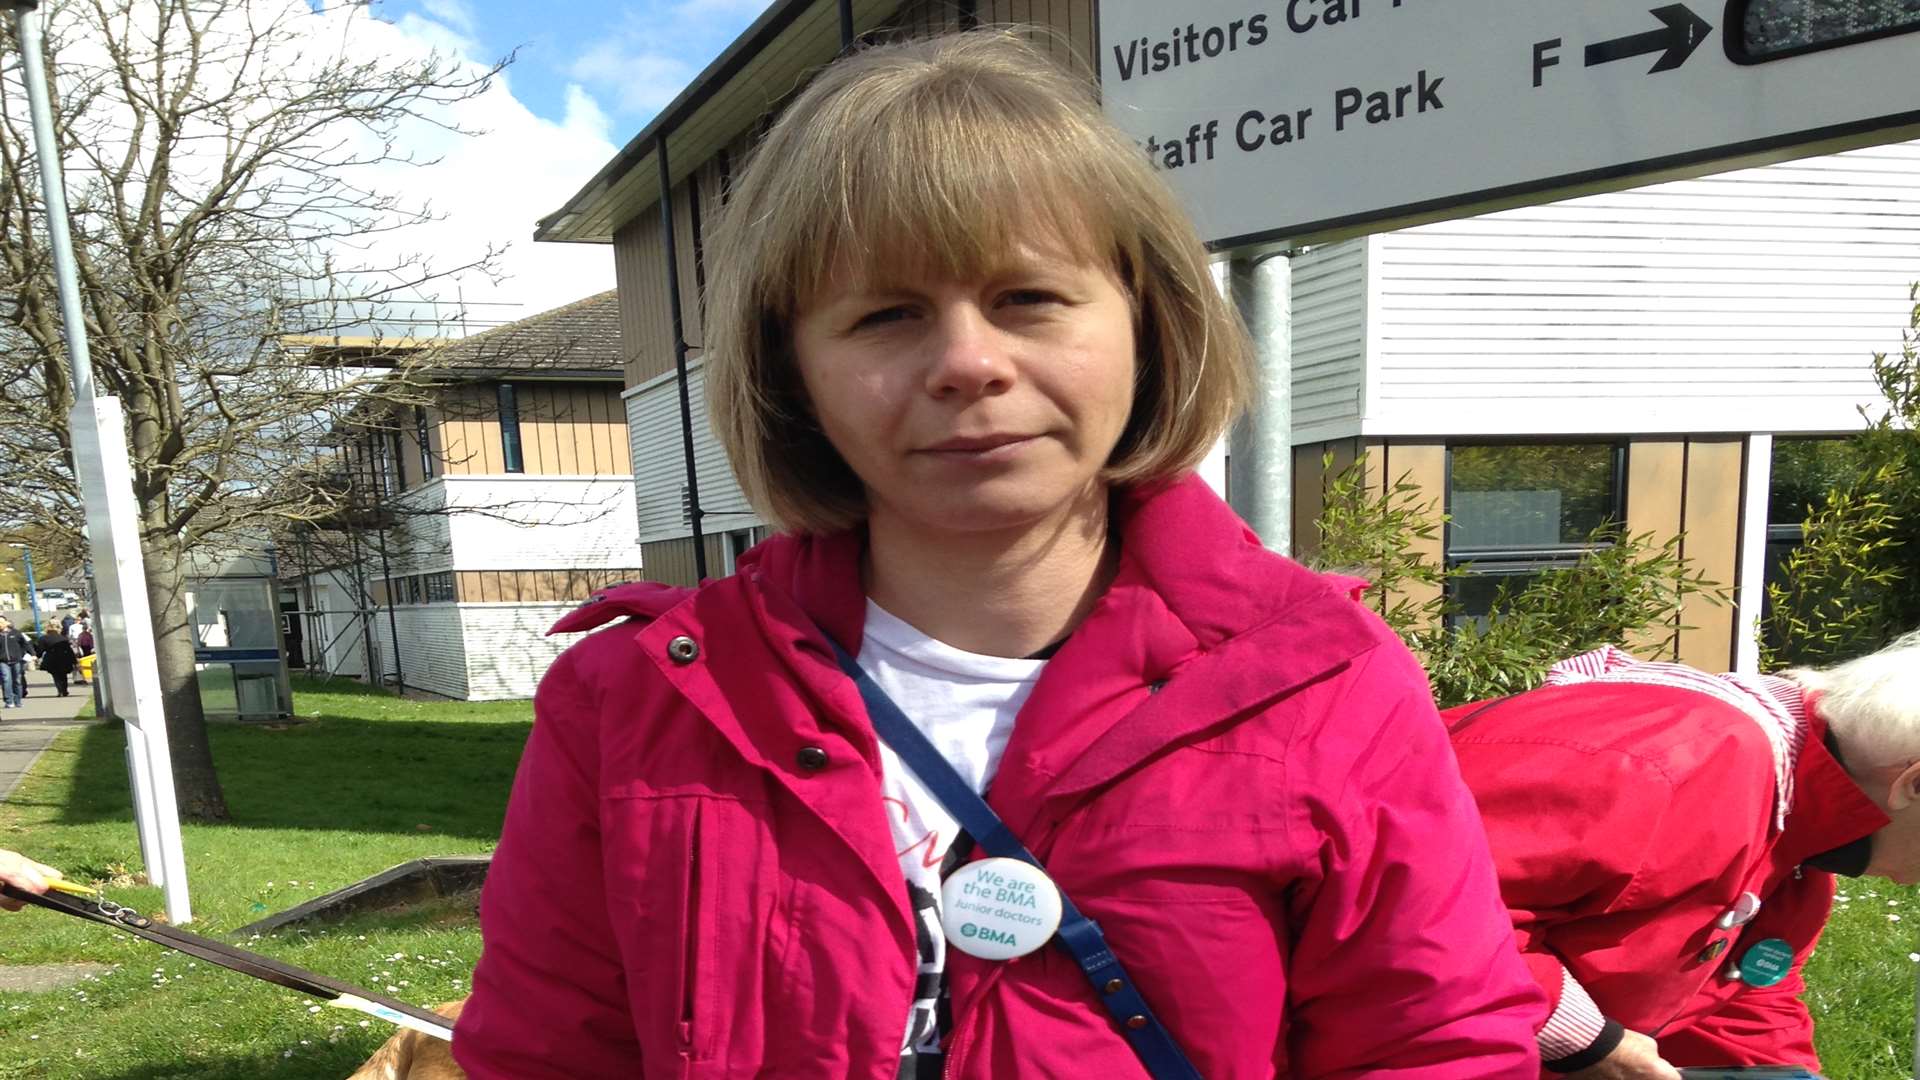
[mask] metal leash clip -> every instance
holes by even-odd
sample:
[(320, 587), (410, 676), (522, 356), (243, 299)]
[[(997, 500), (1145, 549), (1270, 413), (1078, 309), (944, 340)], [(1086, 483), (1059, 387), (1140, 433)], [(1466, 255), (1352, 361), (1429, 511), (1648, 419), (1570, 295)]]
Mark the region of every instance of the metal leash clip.
[(137, 928), (146, 928), (152, 924), (152, 920), (140, 914), (136, 909), (121, 905), (102, 896), (92, 901), (99, 914), (122, 924)]
[(97, 914), (127, 926), (143, 929), (152, 925), (152, 920), (140, 914), (136, 909), (122, 905), (107, 898), (100, 890), (68, 882), (62, 879), (54, 879), (47, 882), (50, 890), (81, 899), (91, 904)]

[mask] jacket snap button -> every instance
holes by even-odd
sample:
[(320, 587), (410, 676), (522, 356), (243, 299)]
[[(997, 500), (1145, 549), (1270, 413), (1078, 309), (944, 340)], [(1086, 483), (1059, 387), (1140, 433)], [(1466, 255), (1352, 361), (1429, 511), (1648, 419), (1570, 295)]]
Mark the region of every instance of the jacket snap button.
[(1148, 1020), (1144, 1015), (1137, 1014), (1127, 1018), (1126, 1023), (1127, 1027), (1134, 1030), (1138, 1030), (1147, 1026)]
[(807, 746), (800, 749), (797, 754), (797, 763), (801, 769), (811, 772), (819, 771), (828, 765), (828, 753), (820, 746)]
[(699, 648), (697, 644), (692, 638), (683, 635), (672, 638), (667, 647), (667, 652), (671, 659), (680, 664), (689, 664), (699, 656)]
[(1111, 994), (1117, 993), (1124, 988), (1124, 981), (1118, 978), (1113, 978), (1104, 985), (1104, 993)]

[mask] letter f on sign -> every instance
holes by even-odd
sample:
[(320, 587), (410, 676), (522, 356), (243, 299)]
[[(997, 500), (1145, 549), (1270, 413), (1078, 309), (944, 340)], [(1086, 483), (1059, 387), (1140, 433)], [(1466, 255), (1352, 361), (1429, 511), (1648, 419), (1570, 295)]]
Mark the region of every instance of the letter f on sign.
[(1533, 44), (1533, 88), (1539, 88), (1542, 84), (1542, 74), (1546, 68), (1559, 65), (1560, 61), (1557, 55), (1552, 54), (1553, 50), (1560, 49), (1563, 39), (1556, 38), (1544, 41)]

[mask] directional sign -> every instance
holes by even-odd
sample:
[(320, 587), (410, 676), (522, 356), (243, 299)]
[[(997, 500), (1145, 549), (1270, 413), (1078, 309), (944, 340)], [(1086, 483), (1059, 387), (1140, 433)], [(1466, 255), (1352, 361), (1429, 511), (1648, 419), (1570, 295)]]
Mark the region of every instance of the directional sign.
[(1743, 27), (1721, 25), (1748, 5), (1701, 0), (1661, 5), (1634, 0), (1195, 0), (1173, 5), (1138, 0), (1105, 0), (1100, 7), (1102, 91), (1109, 115), (1136, 140), (1185, 198), (1210, 242), (1221, 248), (1330, 236), (1754, 163), (1920, 135), (1920, 31), (1918, 20), (1847, 45), (1756, 62), (1742, 47)]

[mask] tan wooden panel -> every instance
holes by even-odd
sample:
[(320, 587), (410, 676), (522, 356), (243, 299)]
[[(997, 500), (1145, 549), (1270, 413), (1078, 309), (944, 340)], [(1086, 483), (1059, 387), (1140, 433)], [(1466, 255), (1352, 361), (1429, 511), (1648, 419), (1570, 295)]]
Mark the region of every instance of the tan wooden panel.
[[(1628, 444), (1627, 529), (1635, 537), (1650, 533), (1650, 541), (1657, 546), (1681, 532), (1683, 517), (1681, 498), (1686, 464), (1686, 445), (1683, 441), (1639, 439)], [(1630, 636), (1625, 646), (1636, 655), (1648, 659), (1674, 659), (1677, 642), (1671, 629)]]
[(456, 573), (456, 601), (464, 603), (479, 602), (482, 592), (480, 571), (461, 571)]
[(1326, 443), (1310, 443), (1296, 446), (1293, 451), (1293, 500), (1291, 509), (1292, 555), (1295, 559), (1305, 561), (1317, 554), (1320, 545), (1317, 520), (1324, 506), (1326, 476), (1323, 472), (1322, 457)]
[(443, 427), (445, 420), (444, 411), (434, 405), (426, 408), (429, 451), (432, 457), (435, 474), (440, 475), (446, 471), (446, 437)]
[(588, 390), (596, 443), (596, 474), (622, 475), (631, 473), (630, 455), (626, 451), (627, 430), (622, 413), (622, 403), (612, 388)]
[(694, 585), (691, 561), (691, 539), (680, 539), (647, 543), (642, 545), (643, 576), (645, 580), (676, 585)]
[[(1385, 451), (1381, 480), (1388, 486), (1404, 478), (1416, 486), (1423, 500), (1430, 500), (1437, 506), (1444, 506), (1446, 478), (1447, 450), (1443, 444), (1394, 443), (1368, 454), (1371, 461)], [(1439, 531), (1429, 540), (1414, 542), (1413, 550), (1438, 566), (1444, 562), (1444, 539)], [(1440, 587), (1436, 585), (1409, 585), (1400, 593), (1416, 603), (1423, 603), (1440, 595)]]
[(573, 394), (574, 409), (578, 418), (580, 436), (579, 453), (584, 471), (597, 475), (605, 472), (611, 462), (607, 461), (601, 390), (598, 385), (586, 385), (575, 388)]
[(471, 460), (472, 454), (468, 447), (467, 421), (459, 416), (457, 411), (443, 416), (439, 426), (442, 443), (442, 469), (445, 474), (457, 476), (476, 471)]
[(568, 383), (554, 386), (556, 419), (560, 426), (561, 442), (560, 460), (563, 467), (569, 474), (591, 474), (595, 471), (593, 443), (596, 432), (583, 407), (583, 389), (574, 384)]
[(606, 401), (609, 417), (605, 428), (611, 449), (613, 464), (608, 473), (615, 475), (631, 475), (633, 471), (633, 462), (631, 450), (631, 435), (626, 418), (625, 403), (610, 387), (606, 392)]
[[(538, 404), (541, 427), (540, 438), (542, 461), (538, 473), (542, 475), (562, 475), (576, 471), (568, 465), (570, 433), (565, 430), (560, 415), (559, 401), (556, 384), (532, 384)], [(530, 467), (527, 472), (536, 472)]]
[[(1093, 10), (1093, 0), (1067, 0), (1064, 29), (1071, 47), (1083, 65), (1090, 71), (1098, 71), (1098, 59)], [(1060, 6), (1056, 0), (1056, 7)]]
[[(482, 467), (478, 471), (490, 473), (505, 473), (506, 469), (501, 425), (497, 415), (482, 419), (470, 425), (474, 441), (480, 452), (478, 459)], [(522, 445), (522, 465), (525, 465), (526, 450), (523, 436)]]
[[(1687, 479), (1684, 506), (1684, 553), (1692, 568), (1723, 587), (1733, 587), (1737, 574), (1745, 439), (1737, 437), (1691, 439), (1687, 455)], [(1679, 661), (1714, 673), (1729, 670), (1733, 664), (1734, 612), (1731, 604), (1716, 604), (1699, 595), (1690, 597), (1682, 604)]]
[[(703, 341), (696, 257), (697, 251), (694, 230), (694, 189), (700, 185), (690, 179), (673, 188), (676, 255), (679, 272), (678, 285), (681, 302), (684, 340), (695, 346)], [(703, 219), (703, 227), (709, 224)]]
[(620, 305), (622, 352), (625, 359), (626, 385), (630, 387), (672, 369), (671, 326), (666, 297), (666, 277), (658, 205), (635, 217), (614, 235), (616, 280)]

